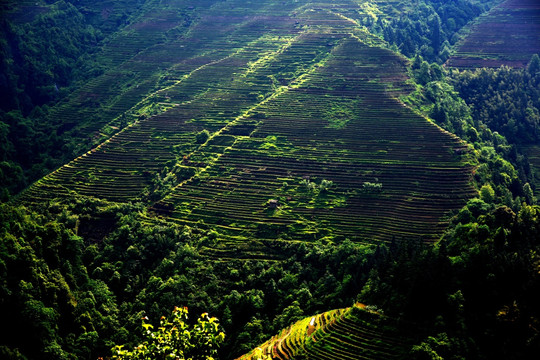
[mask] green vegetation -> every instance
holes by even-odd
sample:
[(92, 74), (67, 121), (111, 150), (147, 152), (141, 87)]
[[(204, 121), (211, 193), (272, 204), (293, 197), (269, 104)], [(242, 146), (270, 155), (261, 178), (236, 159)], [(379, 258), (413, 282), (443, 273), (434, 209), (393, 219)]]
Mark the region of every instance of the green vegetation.
[[(374, 269), (360, 296), (363, 301), (380, 304), (389, 316), (396, 316), (432, 330), (419, 345), (414, 348), (419, 359), (424, 359), (429, 353), (443, 357), (454, 356), (461, 358), (529, 358), (538, 350), (536, 332), (529, 327), (538, 320), (540, 314), (536, 305), (539, 299), (532, 287), (539, 281), (537, 269), (539, 243), (537, 235), (539, 207), (526, 205), (517, 214), (505, 206), (484, 203), (482, 200), (474, 199), (456, 217), (448, 232), (437, 246), (430, 248), (411, 246), (406, 249), (396, 247), (385, 254), (389, 259), (385, 266)], [(402, 272), (404, 268), (417, 270), (412, 272)], [(487, 323), (491, 331), (485, 332)]]
[[(234, 125), (253, 124), (250, 132), (240, 137), (227, 148), (204, 145), (191, 154), (187, 163), (204, 169), (176, 188), (152, 208), (158, 213), (188, 225), (201, 222), (215, 229), (227, 242), (217, 244), (217, 248), (242, 247), (253, 238), (295, 240), (317, 239), (327, 237), (345, 237), (357, 241), (391, 241), (392, 237), (424, 237), (426, 241), (433, 241), (439, 235), (430, 223), (439, 221), (446, 211), (460, 208), (475, 191), (469, 183), (470, 165), (466, 156), (455, 156), (454, 150), (465, 146), (456, 138), (448, 135), (398, 102), (393, 96), (409, 92), (403, 59), (384, 49), (367, 46), (345, 34), (320, 35), (310, 32), (291, 44), (269, 64), (250, 75), (258, 77), (276, 66), (300, 61), (305, 56), (320, 51), (326, 57), (324, 62), (302, 76), (286, 89), (274, 93), (255, 105), (256, 114), (249, 113), (239, 118)], [(346, 123), (337, 127), (329, 126), (329, 110), (332, 116), (351, 114)], [(268, 212), (265, 205), (268, 199), (277, 199), (281, 205), (279, 211)], [(333, 186), (326, 192), (319, 192), (322, 179), (332, 181)], [(453, 173), (455, 183), (446, 182), (446, 172)], [(385, 192), (378, 186), (370, 187), (364, 183), (383, 183)], [(339, 44), (328, 53), (330, 39)], [(440, 205), (434, 210), (432, 198), (437, 198)], [(340, 77), (341, 73), (349, 74), (347, 83)], [(227, 124), (225, 131), (234, 131), (234, 127)], [(400, 204), (393, 207), (384, 205), (389, 203)], [(368, 82), (373, 77), (379, 82)]]
[[(83, 239), (75, 234), (78, 219), (59, 207), (52, 206), (48, 216), (32, 212), (24, 208), (0, 205), (1, 240), (0, 263), (2, 267), (1, 281), (3, 285), (0, 303), (4, 313), (3, 318), (4, 330), (2, 340), (2, 353), (12, 348), (15, 353), (20, 352), (28, 358), (67, 358), (71, 356), (85, 358), (105, 352), (112, 346), (111, 339), (123, 338), (126, 334), (118, 330), (118, 309), (114, 296), (104, 282), (90, 277), (84, 264), (83, 254), (85, 247)], [(109, 334), (109, 338), (100, 338), (100, 334)]]
[[(35, 107), (50, 103), (54, 100), (66, 96), (69, 91), (69, 86), (89, 74), (77, 74), (90, 54), (98, 50), (97, 45), (105, 39), (103, 33), (89, 24), (79, 10), (69, 2), (59, 1), (49, 6), (37, 7), (26, 14), (16, 12), (9, 22), (8, 17), (2, 17), (2, 71), (3, 77), (0, 89), (4, 95), (0, 101), (0, 109), (6, 112), (16, 109), (26, 116), (34, 111)], [(99, 70), (94, 70), (92, 75), (95, 76)], [(47, 38), (47, 42), (41, 41)]]
[[(431, 62), (444, 63), (452, 53), (452, 48), (461, 38), (466, 26), (498, 1), (464, 1), (422, 0), (413, 2), (405, 1), (394, 2), (385, 0), (375, 0), (366, 3), (372, 5), (372, 10), (362, 18), (360, 23), (367, 27), (374, 33), (378, 34), (382, 37), (398, 51), (411, 58), (418, 54)], [(373, 14), (379, 12), (378, 16)]]
[[(80, 199), (68, 205), (53, 204), (47, 209), (50, 219), (21, 208), (19, 217), (15, 217), (9, 207), (3, 206), (7, 214), (3, 219), (2, 262), (7, 270), (1, 280), (11, 292), (2, 294), (2, 307), (9, 315), (5, 320), (12, 332), (1, 341), (12, 349), (26, 349), (25, 355), (32, 358), (52, 350), (42, 350), (53, 343), (58, 350), (56, 358), (107, 356), (114, 344), (126, 344), (123, 349), (129, 350), (145, 341), (139, 337), (142, 316), (155, 321), (179, 304), (189, 307), (191, 313), (208, 312), (219, 319), (227, 334), (221, 355), (238, 356), (263, 342), (265, 338), (310, 313), (337, 306), (346, 306), (355, 300), (357, 285), (365, 282), (374, 249), (344, 241), (338, 248), (328, 241), (309, 244), (277, 242), (267, 249), (282, 261), (262, 261), (258, 259), (234, 259), (234, 248), (222, 256), (221, 261), (208, 261), (205, 247), (217, 240), (213, 232), (140, 217), (141, 207), (117, 205)], [(62, 229), (74, 239), (78, 239), (76, 251), (66, 252), (62, 243), (43, 253), (37, 253), (44, 245), (20, 230), (28, 228), (41, 239), (50, 239), (45, 230), (52, 226)], [(19, 308), (26, 305), (17, 294), (24, 291), (39, 301), (54, 315), (52, 322), (36, 321), (32, 314)], [(19, 270), (21, 255), (9, 246), (9, 238), (27, 239), (26, 247), (36, 255), (25, 262), (23, 275)], [(63, 275), (67, 285), (59, 287), (59, 280), (44, 283), (43, 267), (53, 274)], [(32, 329), (32, 337), (23, 335), (28, 328), (49, 326), (48, 337)], [(26, 226), (21, 218), (41, 218), (38, 224)], [(21, 288), (16, 285), (23, 281), (33, 285)], [(30, 348), (22, 346), (30, 342), (41, 345)], [(63, 259), (53, 268), (52, 258)], [(156, 330), (159, 323), (152, 323)], [(55, 322), (58, 318), (66, 321)]]
[(359, 107), (360, 103), (359, 99), (355, 100), (352, 100), (348, 102), (344, 102), (340, 104), (329, 109), (326, 113), (326, 117), (329, 123), (328, 127), (338, 129), (344, 128), (347, 124), (349, 122), (355, 118), (355, 109)]
[(480, 69), (473, 71), (462, 71), (452, 76), (456, 89), (467, 104), (474, 104), (471, 115), (475, 121), (475, 128), (480, 129), (487, 128), (504, 136), (508, 142), (518, 145), (537, 143), (540, 138), (540, 69), (538, 69), (538, 55), (534, 54), (527, 68), (519, 69), (513, 69), (506, 67), (495, 69)]
[[(421, 0), (319, 1), (174, 0), (24, 1), (0, 3), (0, 285), (0, 308), (3, 313), (0, 358), (13, 359), (235, 359), (480, 359), (531, 359), (540, 352), (539, 322), (540, 206), (539, 86), (540, 50), (531, 34), (537, 34), (536, 1)], [(500, 34), (517, 41), (519, 51), (496, 39)], [(471, 58), (491, 67), (475, 69)], [(187, 318), (187, 307), (191, 314), (204, 314), (196, 320)], [(505, 31), (484, 31), (488, 25)]]
[[(108, 110), (98, 113), (94, 110), (108, 96), (116, 96), (121, 81), (119, 73), (109, 70), (108, 55), (112, 49), (117, 49), (111, 38), (126, 26), (129, 17), (139, 7), (133, 6), (144, 1), (104, 1), (97, 4), (91, 1), (23, 2), (6, 1), (2, 3), (0, 26), (0, 91), (3, 95), (0, 101), (0, 132), (2, 139), (0, 151), (3, 172), (10, 172), (10, 177), (1, 183), (1, 201), (6, 201), (9, 196), (18, 193), (26, 186), (90, 148), (96, 128), (87, 128), (92, 124), (96, 125), (102, 117), (110, 118), (120, 114)], [(124, 95), (131, 96), (135, 87), (147, 92), (148, 85), (137, 80), (133, 72), (125, 72), (131, 87)], [(111, 77), (120, 81), (109, 90)]]
[(113, 354), (112, 359), (163, 359), (170, 358), (175, 359), (212, 360), (217, 353), (217, 349), (224, 338), (224, 333), (219, 331), (219, 325), (216, 318), (210, 318), (207, 313), (203, 313), (194, 326), (190, 327), (186, 324), (188, 309), (175, 307), (169, 317), (162, 316), (158, 330), (152, 332), (153, 326), (145, 321), (148, 318), (144, 317), (142, 327), (144, 328), (146, 340), (141, 344), (137, 345), (133, 350), (124, 350), (122, 345), (117, 345), (113, 350)]

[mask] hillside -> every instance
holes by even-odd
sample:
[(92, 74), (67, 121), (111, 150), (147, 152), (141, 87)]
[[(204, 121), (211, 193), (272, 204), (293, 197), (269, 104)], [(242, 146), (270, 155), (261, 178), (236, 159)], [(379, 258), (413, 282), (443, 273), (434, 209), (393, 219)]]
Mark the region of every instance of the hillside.
[(8, 1), (0, 3), (0, 309), (4, 315), (0, 339), (0, 358), (17, 360), (177, 358), (192, 356), (205, 360), (332, 359), (530, 359), (540, 352), (540, 298), (536, 290), (540, 284), (540, 209), (536, 195), (540, 194), (540, 51), (536, 2), (529, 0), (118, 0), (62, 0)]
[[(160, 87), (102, 129), (102, 133), (114, 132), (126, 121), (132, 123), (92, 150), (34, 184), (23, 195), (23, 202), (36, 203), (72, 193), (121, 202), (164, 198), (151, 207), (152, 212), (188, 225), (201, 223), (219, 233), (219, 245), (209, 251), (217, 255), (245, 247), (260, 254), (269, 251), (249, 245), (253, 240), (274, 239), (311, 240), (327, 236), (346, 237), (365, 242), (389, 241), (393, 238), (421, 238), (431, 243), (439, 236), (446, 222), (444, 217), (453, 210), (458, 210), (476, 192), (469, 182), (473, 168), (466, 145), (400, 103), (398, 97), (412, 91), (406, 72), (407, 60), (377, 46), (380, 41), (368, 34), (352, 19), (346, 17), (353, 3), (343, 2), (328, 9), (320, 4), (295, 5), (290, 8), (261, 3), (252, 4), (250, 8), (219, 5), (210, 8), (190, 30), (187, 38), (179, 37), (160, 48), (153, 47), (151, 58), (140, 54), (121, 66), (131, 72), (135, 65), (145, 77), (140, 58), (151, 69), (155, 61), (163, 68)], [(208, 41), (200, 40), (209, 33), (209, 22), (223, 30), (213, 32)], [(76, 119), (82, 115), (62, 107), (57, 110)], [(174, 63), (174, 53), (167, 48), (180, 49), (181, 62)], [(128, 106), (131, 97), (129, 89), (119, 97)], [(84, 92), (108, 94), (86, 86)], [(331, 181), (328, 189), (319, 189), (322, 181)], [(276, 209), (269, 209), (267, 202), (276, 199)], [(148, 34), (145, 30), (139, 36), (143, 45)], [(208, 132), (209, 139), (197, 140), (204, 131)], [(382, 189), (369, 189), (370, 184), (382, 185)], [(155, 18), (145, 16), (146, 27)], [(224, 42), (228, 45), (223, 48), (214, 46)], [(126, 108), (114, 106), (116, 112)], [(272, 14), (261, 18), (259, 13)]]
[[(527, 176), (530, 182), (535, 184), (535, 193), (538, 194), (539, 174), (538, 156), (537, 121), (524, 114), (513, 114), (500, 108), (510, 103), (520, 103), (520, 111), (533, 111), (538, 108), (538, 83), (534, 78), (536, 63), (531, 63), (531, 59), (540, 51), (540, 4), (533, 0), (505, 0), (474, 21), (469, 28), (466, 36), (457, 44), (455, 53), (446, 61), (446, 66), (464, 71), (462, 76), (467, 79), (467, 70), (482, 83), (459, 85), (462, 89), (461, 95), (478, 114), (477, 118), (493, 118), (490, 128), (498, 131), (517, 145), (519, 155), (527, 158), (526, 169), (530, 166), (532, 170)], [(496, 69), (502, 66), (517, 69), (523, 69), (523, 74), (517, 75), (518, 71)], [(506, 129), (510, 129), (515, 135), (510, 134)], [(516, 131), (515, 126), (524, 127)], [(499, 102), (499, 106), (493, 106), (495, 102)], [(523, 77), (516, 81), (519, 76)], [(485, 95), (476, 96), (481, 93)]]
[(537, 54), (540, 47), (540, 4), (534, 0), (506, 0), (478, 19), (474, 25), (470, 28), (470, 32), (459, 45), (455, 54), (448, 61), (446, 65), (463, 69), (486, 67), (494, 68), (504, 65), (515, 67), (525, 67), (533, 54)]
[(256, 360), (262, 356), (269, 356), (273, 359), (300, 359), (304, 358), (315, 359), (407, 359), (412, 341), (402, 335), (407, 329), (397, 329), (394, 321), (366, 308), (364, 304), (356, 304), (350, 308), (334, 310), (301, 320), (285, 329), (281, 333), (259, 347), (251, 353), (242, 356), (237, 360)]

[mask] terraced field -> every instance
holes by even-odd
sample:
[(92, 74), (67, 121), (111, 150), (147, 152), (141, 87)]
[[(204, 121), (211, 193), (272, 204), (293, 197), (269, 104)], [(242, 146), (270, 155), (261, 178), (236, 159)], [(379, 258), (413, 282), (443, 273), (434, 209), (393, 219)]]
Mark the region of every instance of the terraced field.
[[(93, 143), (99, 143), (115, 132), (111, 127), (102, 128), (111, 121), (122, 127), (136, 119), (133, 109), (151, 93), (170, 85), (171, 79), (179, 79), (204, 64), (211, 63), (229, 55), (261, 35), (260, 27), (264, 27), (269, 21), (258, 18), (264, 14), (274, 14), (279, 17), (275, 1), (251, 4), (252, 9), (246, 8), (244, 2), (237, 0), (229, 1), (225, 4), (215, 0), (191, 0), (187, 1), (169, 0), (156, 7), (141, 8), (138, 18), (133, 18), (123, 31), (119, 32), (104, 45), (95, 60), (99, 65), (109, 70), (93, 79), (79, 89), (75, 94), (53, 109), (50, 116), (58, 126), (58, 133), (72, 132), (89, 138), (80, 148), (87, 147)], [(99, 16), (107, 17), (111, 11), (114, 15), (114, 3), (108, 6), (104, 4)], [(294, 24), (292, 20), (286, 23), (286, 35), (294, 31)], [(156, 108), (145, 108), (146, 115), (156, 114)], [(243, 16), (247, 13), (252, 13), (251, 17)]]
[(395, 323), (391, 320), (366, 309), (365, 305), (357, 304), (350, 308), (334, 310), (298, 321), (251, 352), (242, 356), (237, 360), (253, 360), (262, 355), (269, 355), (273, 359), (292, 360), (297, 358), (320, 359), (367, 359), (371, 360), (384, 359), (407, 359), (411, 344), (411, 340), (403, 336), (403, 332), (398, 331)]
[[(115, 99), (114, 88), (125, 82), (112, 73), (104, 74), (56, 109), (60, 117), (92, 117), (92, 111), (110, 110), (106, 126), (99, 120), (85, 131), (101, 125), (102, 144), (34, 184), (23, 195), (21, 200), (34, 205), (57, 197), (77, 194), (121, 202), (160, 200), (151, 206), (151, 214), (180, 223), (218, 231), (218, 242), (206, 250), (208, 255), (220, 258), (243, 255), (266, 257), (271, 241), (312, 240), (329, 236), (370, 243), (398, 239), (421, 238), (427, 242), (435, 241), (446, 224), (445, 217), (476, 193), (470, 182), (472, 170), (466, 145), (403, 105), (397, 97), (412, 90), (406, 74), (407, 60), (382, 47), (381, 41), (362, 30), (355, 21), (359, 14), (356, 1), (324, 2), (249, 2), (237, 0), (224, 3), (198, 2), (196, 6), (206, 7), (199, 19), (174, 37), (138, 52), (135, 40), (117, 39), (124, 46), (125, 62), (117, 55), (107, 57), (132, 85)], [(185, 22), (185, 10), (170, 12), (173, 1), (159, 13), (145, 18), (122, 36), (144, 37), (149, 27), (149, 38)], [(95, 92), (97, 101), (94, 110), (86, 104)], [(68, 111), (84, 104), (86, 110)]]
[[(276, 35), (270, 34), (259, 39), (264, 33), (258, 28), (268, 21), (240, 16), (244, 10), (235, 8), (231, 2), (231, 8), (227, 11), (218, 6), (207, 13), (205, 18), (191, 28), (189, 36), (155, 46), (138, 54), (134, 48), (135, 57), (129, 58), (129, 51), (124, 51), (127, 59), (118, 68), (121, 74), (109, 72), (99, 77), (83, 88), (65, 104), (61, 104), (52, 111), (66, 131), (82, 121), (84, 129), (77, 125), (76, 131), (91, 133), (101, 127), (101, 134), (95, 133), (95, 138), (106, 139), (127, 124), (132, 124), (92, 151), (80, 157), (36, 184), (25, 195), (25, 199), (35, 202), (67, 194), (71, 191), (116, 201), (127, 201), (140, 199), (142, 192), (169, 161), (175, 162), (176, 157), (191, 152), (182, 148), (194, 144), (195, 132), (206, 128), (212, 130), (224, 125), (240, 111), (235, 105), (248, 107), (258, 99), (258, 89), (251, 83), (243, 83), (243, 78), (235, 78), (235, 74), (247, 70), (247, 62), (256, 62), (266, 51), (275, 51), (288, 43), (291, 36), (295, 36), (295, 25), (293, 20), (274, 21)], [(138, 43), (123, 37), (147, 37), (145, 30), (138, 35), (128, 31), (117, 39), (118, 43)], [(197, 124), (184, 124), (196, 119), (202, 108), (209, 111), (200, 120)], [(127, 82), (130, 88), (120, 94), (118, 87)], [(260, 5), (259, 11), (276, 13), (267, 7)], [(234, 86), (240, 86), (233, 99), (227, 94), (234, 92)], [(149, 25), (155, 17), (144, 17), (145, 24)], [(158, 67), (167, 70), (159, 72), (154, 71)], [(270, 79), (263, 86), (270, 88)], [(113, 50), (117, 45), (111, 44), (111, 54)], [(100, 116), (108, 110), (109, 116)], [(155, 85), (159, 76), (160, 86)], [(149, 92), (157, 87), (159, 91)], [(150, 116), (157, 113), (161, 116)], [(151, 142), (150, 148), (145, 147)]]
[[(459, 140), (442, 131), (401, 104), (394, 96), (407, 90), (403, 69), (404, 61), (384, 49), (366, 46), (352, 36), (334, 34), (332, 40), (335, 44), (322, 66), (318, 66), (278, 94), (262, 102), (219, 134), (235, 136), (234, 145), (220, 151), (216, 161), (208, 162), (211, 146), (203, 146), (192, 154), (189, 161), (208, 166), (193, 178), (174, 189), (170, 195), (154, 206), (155, 212), (184, 223), (201, 223), (222, 230), (227, 248), (237, 248), (236, 239), (239, 234), (254, 238), (282, 238), (296, 240), (312, 240), (332, 233), (360, 241), (389, 241), (394, 237), (422, 237), (427, 241), (435, 240), (444, 225), (440, 220), (448, 210), (459, 208), (474, 192), (469, 183), (471, 167), (462, 162), (460, 152), (467, 149)], [(305, 46), (332, 41), (318, 34), (305, 36)], [(364, 183), (382, 183), (382, 192), (366, 191)], [(332, 181), (332, 187), (321, 191), (319, 186), (323, 180)], [(250, 126), (252, 131), (237, 136), (236, 127), (244, 129)], [(270, 199), (278, 206), (273, 209), (268, 206)], [(315, 184), (313, 189), (309, 188), (308, 182)]]
[(334, 323), (343, 317), (346, 312), (351, 309), (338, 309), (319, 314), (312, 317), (308, 317), (293, 324), (289, 327), (281, 331), (281, 333), (273, 337), (262, 345), (256, 350), (242, 356), (237, 360), (246, 360), (257, 359), (256, 351), (261, 353), (257, 355), (270, 355), (272, 359), (291, 359), (302, 352), (310, 336), (317, 330), (323, 331), (329, 324)]
[(460, 68), (497, 67), (504, 65), (515, 67), (525, 67), (532, 55), (540, 52), (540, 3), (536, 0), (507, 0), (493, 9), (485, 16), (481, 17), (472, 28), (470, 33), (459, 47), (456, 53), (446, 62), (450, 66)]

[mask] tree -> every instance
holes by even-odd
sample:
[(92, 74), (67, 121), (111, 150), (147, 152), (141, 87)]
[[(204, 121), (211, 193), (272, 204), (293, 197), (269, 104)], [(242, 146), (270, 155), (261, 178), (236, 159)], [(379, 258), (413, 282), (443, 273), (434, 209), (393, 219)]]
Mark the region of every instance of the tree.
[(210, 135), (209, 131), (205, 129), (203, 129), (203, 130), (196, 134), (196, 143), (199, 144), (203, 144), (209, 139)]
[(531, 76), (535, 76), (538, 71), (539, 73), (540, 69), (540, 59), (538, 55), (539, 54), (534, 54), (531, 59), (529, 63), (528, 62), (527, 70)]
[(480, 197), (484, 202), (489, 204), (493, 202), (495, 198), (495, 192), (491, 185), (489, 184), (485, 184), (481, 187), (480, 192)]
[(431, 40), (431, 45), (434, 50), (435, 56), (437, 56), (440, 50), (441, 38), (441, 25), (439, 15), (435, 14), (430, 24), (432, 29)]
[(525, 183), (523, 187), (523, 190), (525, 198), (528, 204), (530, 205), (535, 203), (535, 199), (533, 191), (529, 183)]
[(411, 351), (413, 359), (424, 360), (442, 360), (445, 358), (440, 355), (441, 351), (446, 353), (451, 347), (450, 342), (446, 333), (441, 333), (434, 337), (430, 336), (423, 342), (419, 345), (413, 346)]
[(144, 317), (142, 325), (146, 339), (132, 350), (123, 350), (123, 345), (117, 345), (112, 349), (113, 353), (112, 359), (124, 360), (133, 359), (161, 359), (190, 360), (214, 360), (217, 350), (223, 341), (225, 336), (219, 329), (219, 324), (216, 317), (209, 317), (207, 313), (202, 314), (195, 325), (191, 326), (187, 323), (188, 315), (188, 309), (185, 307), (175, 307), (172, 312), (170, 317), (161, 316), (160, 325), (156, 331), (153, 331), (153, 326), (145, 321), (149, 319)]
[(417, 79), (418, 81), (421, 85), (425, 85), (432, 80), (431, 77), (429, 64), (425, 61), (423, 61), (420, 66), (418, 73)]
[(368, 182), (364, 182), (362, 187), (362, 191), (366, 193), (377, 193), (382, 192), (382, 183), (375, 182), (375, 183)]

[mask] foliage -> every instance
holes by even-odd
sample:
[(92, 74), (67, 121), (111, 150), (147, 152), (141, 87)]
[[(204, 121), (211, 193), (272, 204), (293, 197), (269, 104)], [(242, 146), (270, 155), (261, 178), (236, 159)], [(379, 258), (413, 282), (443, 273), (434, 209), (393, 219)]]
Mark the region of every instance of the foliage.
[[(504, 68), (444, 73), (441, 79), (434, 77), (430, 66), (417, 56), (412, 63), (412, 72), (420, 86), (418, 92), (408, 99), (411, 104), (432, 117), (444, 128), (455, 133), (473, 143), (479, 164), (474, 175), (480, 191), (478, 199), (473, 199), (457, 214), (442, 241), (433, 249), (424, 249), (403, 244), (381, 251), (388, 265), (381, 268), (375, 267), (360, 296), (360, 300), (382, 304), (389, 314), (425, 324), (431, 329), (413, 350), (414, 357), (419, 359), (516, 357), (527, 358), (539, 348), (536, 331), (530, 332), (530, 326), (538, 321), (538, 311), (527, 305), (537, 301), (530, 285), (539, 281), (534, 269), (539, 245), (535, 236), (530, 235), (538, 225), (533, 222), (521, 222), (520, 218), (533, 218), (538, 209), (524, 204), (533, 204), (535, 200), (530, 183), (531, 176), (525, 158), (518, 152), (516, 144), (527, 143), (536, 132), (533, 127), (525, 128), (533, 123), (524, 121), (527, 115), (516, 113), (514, 104), (534, 104), (529, 99), (537, 99), (536, 88), (527, 84), (532, 77), (524, 70)], [(511, 117), (516, 118), (512, 132), (504, 122)], [(527, 135), (518, 135), (520, 126)], [(394, 269), (393, 261), (400, 263)], [(414, 269), (423, 269), (418, 274)], [(404, 268), (408, 270), (400, 276)]]
[(203, 144), (209, 139), (210, 135), (209, 131), (206, 129), (205, 129), (200, 132), (196, 134), (196, 143), (199, 144)]
[(325, 117), (329, 123), (328, 127), (330, 128), (341, 129), (346, 127), (347, 123), (355, 118), (355, 110), (360, 104), (360, 100), (354, 100), (352, 101), (344, 102), (339, 104), (339, 106), (334, 106), (325, 112)]
[(374, 182), (376, 183), (368, 182), (364, 182), (362, 187), (362, 191), (368, 193), (378, 193), (382, 191), (382, 183)]
[[(32, 3), (9, 1), (1, 4), (0, 31), (0, 141), (0, 201), (6, 201), (36, 180), (89, 149), (101, 121), (106, 118), (110, 121), (114, 117), (109, 108), (101, 111), (96, 104), (104, 105), (105, 97), (116, 105), (120, 80), (116, 75), (124, 75), (125, 86), (137, 80), (133, 75), (123, 71), (115, 73), (116, 80), (105, 84), (109, 88), (104, 88), (100, 76), (113, 69), (110, 59), (111, 55), (105, 49), (122, 31), (130, 17), (150, 9), (139, 6), (148, 0), (91, 2), (85, 1), (62, 0)], [(114, 53), (125, 57), (127, 52), (114, 49)], [(135, 88), (145, 89), (148, 85), (139, 82)], [(86, 91), (76, 94), (79, 89), (90, 84)]]
[(81, 198), (69, 200), (69, 204), (53, 203), (41, 210), (47, 215), (2, 204), (1, 223), (0, 263), (3, 270), (0, 280), (5, 286), (0, 298), (0, 304), (6, 313), (4, 320), (11, 330), (0, 342), (8, 352), (31, 358), (50, 353), (52, 358), (94, 358), (107, 355), (113, 344), (131, 343), (122, 349), (132, 349), (145, 340), (138, 337), (141, 317), (157, 318), (179, 302), (199, 312), (210, 311), (218, 315), (228, 335), (220, 354), (227, 358), (237, 356), (265, 340), (268, 336), (304, 316), (305, 312), (317, 312), (335, 306), (347, 306), (353, 301), (359, 285), (364, 283), (373, 259), (371, 246), (358, 246), (345, 240), (337, 248), (332, 242), (315, 242), (308, 246), (304, 244), (276, 244), (285, 260), (277, 262), (253, 260), (208, 261), (201, 253), (214, 234), (203, 230), (161, 222), (149, 223), (139, 214), (144, 209), (139, 205), (121, 205)]
[(480, 200), (470, 202), (465, 210), (469, 213), (468, 217), (458, 216), (439, 244), (434, 249), (405, 243), (394, 244), (387, 248), (378, 250), (380, 263), (373, 268), (369, 279), (360, 295), (360, 301), (380, 304), (388, 315), (399, 317), (430, 329), (420, 343), (412, 349), (417, 359), (456, 358), (494, 358), (498, 357), (529, 358), (540, 349), (538, 333), (534, 326), (540, 319), (540, 313), (536, 305), (540, 299), (534, 289), (540, 280), (537, 269), (540, 247), (537, 234), (540, 224), (540, 207), (525, 205), (517, 214), (505, 206), (489, 206)]
[(535, 70), (538, 56), (533, 57), (527, 69), (514, 69), (507, 67), (492, 69), (483, 68), (472, 71), (455, 72), (452, 77), (454, 86), (466, 103), (471, 104), (472, 114), (477, 129), (483, 129), (487, 128), (504, 136), (510, 143), (519, 144), (536, 143), (540, 138), (540, 72)]
[(438, 65), (434, 63), (431, 65), (420, 56), (416, 55), (411, 64), (411, 72), (417, 84), (421, 85), (417, 91), (409, 96), (405, 101), (411, 102), (427, 115), (434, 120), (442, 127), (466, 140), (473, 142), (478, 140), (477, 132), (473, 125), (470, 109), (450, 83), (446, 75), (446, 71)]
[(490, 184), (485, 184), (481, 187), (480, 192), (480, 197), (484, 202), (488, 203), (492, 203), (494, 200), (495, 196), (495, 192)]
[(17, 194), (29, 183), (45, 175), (63, 163), (73, 158), (74, 154), (66, 146), (72, 139), (77, 143), (80, 139), (61, 135), (66, 124), (58, 124), (57, 119), (48, 117), (49, 107), (65, 97), (77, 87), (77, 83), (100, 74), (103, 70), (92, 66), (91, 56), (100, 49), (99, 45), (105, 38), (101, 31), (88, 23), (88, 19), (83, 15), (84, 9), (77, 8), (72, 2), (62, 0), (41, 8), (33, 14), (32, 7), (28, 7), (27, 21), (18, 21), (17, 16), (2, 16), (0, 23), (0, 91), (3, 95), (0, 99), (0, 168), (0, 178), (9, 175), (7, 181), (0, 181), (0, 201), (6, 201), (10, 195)]
[(460, 30), (482, 13), (487, 10), (487, 6), (493, 3), (489, 1), (484, 4), (475, 1), (461, 0), (456, 1), (420, 0), (409, 8), (401, 9), (400, 16), (393, 16), (388, 18), (368, 16), (364, 18), (362, 24), (368, 27), (372, 32), (380, 34), (389, 43), (394, 45), (403, 54), (411, 58), (417, 54), (432, 62), (443, 63), (450, 55), (451, 48), (459, 39)]
[(14, 353), (18, 353), (29, 358), (47, 358), (64, 359), (76, 357), (85, 358), (95, 356), (111, 346), (110, 340), (118, 328), (117, 309), (115, 300), (108, 288), (103, 282), (94, 280), (89, 277), (82, 261), (83, 240), (72, 231), (77, 221), (66, 212), (44, 215), (33, 212), (23, 207), (13, 207), (2, 203), (0, 210), (0, 281), (3, 285), (0, 295), (0, 306), (3, 312), (4, 330), (0, 345)]
[(145, 312), (149, 318), (155, 318), (177, 303), (183, 303), (195, 312), (211, 311), (218, 317), (228, 335), (221, 354), (228, 354), (228, 358), (241, 355), (261, 343), (270, 335), (304, 317), (305, 312), (321, 311), (332, 306), (347, 306), (354, 300), (358, 285), (364, 282), (371, 259), (372, 247), (356, 245), (346, 240), (338, 247), (328, 242), (316, 242), (308, 246), (304, 244), (273, 244), (284, 257), (282, 261), (274, 262), (247, 259), (222, 262), (209, 261), (201, 253), (212, 240), (212, 233), (195, 228), (162, 223), (150, 224), (142, 222), (137, 216), (124, 215), (120, 219), (115, 230), (101, 243), (99, 252), (96, 247), (87, 249), (88, 272), (111, 287), (122, 310), (123, 325), (132, 334), (136, 334), (139, 319), (133, 315)]
[[(534, 175), (526, 157), (521, 153), (520, 145), (529, 141), (525, 138), (505, 135), (504, 129), (508, 129), (507, 125), (500, 127), (493, 120), (498, 117), (490, 112), (494, 103), (508, 117), (507, 109), (515, 109), (514, 104), (529, 100), (508, 97), (505, 101), (501, 101), (502, 93), (493, 89), (504, 84), (504, 80), (498, 81), (485, 74), (507, 74), (512, 78), (522, 76), (524, 70), (504, 68), (497, 70), (482, 69), (474, 72), (468, 71), (445, 71), (436, 64), (429, 64), (417, 55), (411, 65), (411, 72), (418, 84), (417, 90), (403, 100), (432, 118), (443, 128), (459, 136), (473, 145), (475, 149), (475, 156), (480, 163), (475, 172), (475, 179), (479, 189), (484, 189), (482, 197), (488, 195), (486, 185), (495, 191), (493, 201), (502, 203), (517, 210), (524, 198), (528, 203), (533, 204), (535, 200), (529, 188), (534, 191)], [(479, 97), (486, 97), (489, 101), (480, 101), (476, 98), (468, 98), (462, 95), (464, 91), (472, 91)], [(524, 83), (521, 95), (536, 94), (536, 90), (526, 91), (527, 87)], [(518, 120), (510, 123), (519, 124), (527, 118), (513, 112)], [(537, 131), (520, 125), (528, 134), (528, 138)], [(474, 79), (483, 78), (482, 85)], [(475, 88), (466, 84), (477, 84)], [(519, 131), (514, 127), (514, 134)], [(537, 94), (531, 96), (537, 99)], [(516, 89), (516, 85), (510, 88)], [(481, 90), (487, 87), (487, 91)], [(462, 153), (467, 154), (468, 150)]]
[[(419, 360), (423, 359), (426, 360), (432, 360), (455, 359), (458, 357), (448, 357), (455, 353), (451, 349), (451, 345), (448, 338), (447, 334), (441, 333), (434, 337), (430, 336), (423, 342), (419, 345), (412, 346), (412, 358)], [(440, 355), (441, 353), (444, 357)]]
[(209, 317), (207, 313), (202, 314), (195, 325), (190, 326), (187, 322), (188, 318), (188, 312), (187, 308), (183, 308), (175, 307), (169, 317), (162, 316), (157, 330), (153, 331), (153, 326), (146, 322), (147, 318), (143, 318), (142, 326), (145, 333), (145, 338), (144, 342), (138, 345), (132, 350), (122, 350), (123, 346), (114, 346), (112, 359), (145, 359), (210, 360), (215, 359), (218, 348), (223, 341), (225, 336), (224, 333), (219, 331), (219, 325), (216, 318)]
[(305, 178), (300, 181), (300, 185), (302, 189), (310, 193), (318, 194), (327, 192), (331, 189), (333, 185), (333, 181), (325, 179), (322, 179), (318, 185), (315, 181), (311, 181), (309, 178)]

